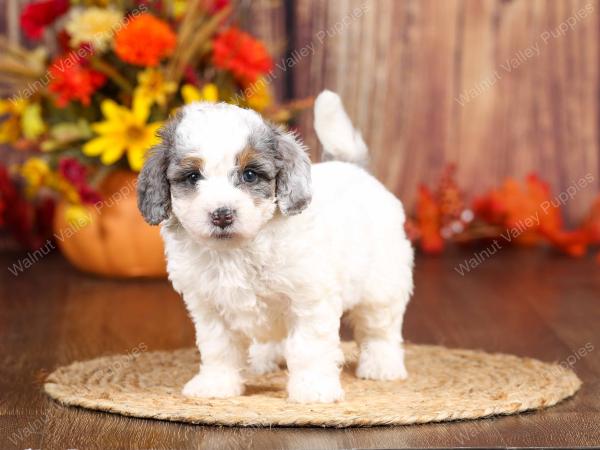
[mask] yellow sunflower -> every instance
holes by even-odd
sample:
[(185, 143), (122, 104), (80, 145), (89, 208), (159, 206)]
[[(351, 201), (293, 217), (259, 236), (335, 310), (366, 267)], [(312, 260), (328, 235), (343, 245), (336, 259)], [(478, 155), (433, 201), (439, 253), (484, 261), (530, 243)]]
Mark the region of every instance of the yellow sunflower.
[(178, 85), (174, 82), (170, 82), (166, 81), (162, 72), (156, 69), (149, 68), (138, 74), (138, 85), (134, 94), (144, 99), (150, 103), (156, 103), (162, 106), (166, 103), (168, 95), (176, 91)]
[(31, 157), (20, 168), (20, 173), (26, 182), (26, 194), (30, 197), (34, 197), (41, 187), (47, 185), (48, 181), (52, 174), (50, 168), (45, 160), (35, 157)]
[(34, 140), (46, 131), (46, 126), (43, 120), (41, 105), (38, 103), (33, 103), (26, 106), (21, 116), (21, 126), (24, 138)]
[(219, 94), (218, 89), (216, 85), (212, 83), (207, 83), (200, 89), (191, 84), (185, 84), (181, 89), (181, 94), (185, 104), (188, 104), (193, 102), (202, 101), (214, 103), (219, 100)]
[(81, 200), (77, 191), (73, 185), (61, 175), (53, 171), (44, 159), (36, 157), (32, 157), (26, 160), (24, 164), (20, 166), (19, 173), (24, 178), (26, 187), (25, 192), (27, 196), (31, 198), (35, 197), (41, 188), (46, 187), (60, 193), (62, 197), (72, 203), (77, 203)]
[(171, 3), (172, 10), (173, 16), (177, 19), (182, 18), (185, 13), (187, 9), (187, 0), (173, 0)]
[(272, 96), (267, 81), (263, 78), (261, 78), (249, 86), (245, 91), (245, 103), (251, 108), (259, 112), (264, 111), (272, 102)]
[(83, 153), (89, 156), (100, 156), (103, 164), (110, 165), (116, 162), (126, 153), (130, 167), (138, 172), (142, 167), (147, 150), (159, 142), (157, 131), (162, 124), (161, 122), (147, 123), (150, 111), (150, 103), (139, 96), (134, 96), (132, 110), (119, 105), (111, 100), (104, 100), (101, 105), (101, 109), (106, 120), (92, 124), (92, 128), (99, 136), (86, 143), (83, 148)]
[(39, 103), (30, 103), (24, 99), (14, 99), (12, 100), (0, 99), (0, 143), (13, 143), (22, 137), (29, 139), (35, 139), (45, 132), (46, 127), (42, 118), (41, 107)]
[(0, 102), (0, 143), (12, 143), (19, 139), (21, 134), (20, 117), (25, 105), (25, 101), (10, 102), (12, 101), (2, 99)]

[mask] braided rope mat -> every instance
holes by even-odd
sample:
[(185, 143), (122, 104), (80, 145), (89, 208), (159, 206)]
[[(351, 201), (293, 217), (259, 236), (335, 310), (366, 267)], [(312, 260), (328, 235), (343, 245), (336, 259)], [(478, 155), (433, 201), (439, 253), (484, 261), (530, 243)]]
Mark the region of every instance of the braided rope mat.
[(180, 394), (181, 387), (197, 372), (199, 357), (195, 349), (113, 356), (75, 363), (58, 369), (47, 378), (44, 388), (51, 397), (64, 404), (137, 417), (205, 424), (252, 426), (315, 426), (336, 427), (409, 424), (480, 418), (493, 415), (510, 414), (551, 406), (572, 395), (580, 388), (581, 382), (573, 372), (558, 365), (507, 355), (423, 345), (406, 345), (406, 360), (409, 378), (403, 381), (371, 381), (356, 379), (354, 372), (357, 351), (354, 343), (344, 343), (346, 362), (342, 376), (346, 400), (336, 404), (317, 404), (303, 405), (286, 402), (286, 371), (248, 378), (245, 396), (226, 399), (189, 399)]

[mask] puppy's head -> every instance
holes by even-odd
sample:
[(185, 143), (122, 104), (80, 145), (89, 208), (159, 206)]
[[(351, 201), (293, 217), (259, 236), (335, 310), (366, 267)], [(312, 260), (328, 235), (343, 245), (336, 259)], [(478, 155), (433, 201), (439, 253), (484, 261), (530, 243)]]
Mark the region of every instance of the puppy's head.
[(310, 162), (304, 148), (292, 134), (283, 131), (266, 122), (255, 112), (226, 104), (195, 103), (185, 107), (160, 130), (161, 143), (152, 149), (138, 179), (138, 202), (140, 211), (148, 223), (157, 224), (173, 216), (196, 241), (252, 239), (273, 216), (278, 208), (284, 216), (298, 214), (311, 202)]

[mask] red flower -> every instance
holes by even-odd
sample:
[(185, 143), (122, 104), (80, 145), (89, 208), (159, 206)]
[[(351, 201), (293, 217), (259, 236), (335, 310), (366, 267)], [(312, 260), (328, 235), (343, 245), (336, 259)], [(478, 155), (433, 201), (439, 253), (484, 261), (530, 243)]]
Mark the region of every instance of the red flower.
[(8, 211), (7, 206), (16, 195), (16, 191), (10, 179), (10, 177), (6, 168), (4, 165), (0, 165), (0, 226), (5, 225), (6, 221), (5, 215)]
[(80, 197), (81, 202), (87, 204), (95, 204), (101, 201), (100, 195), (93, 189), (87, 185), (87, 177), (88, 169), (75, 158), (64, 158), (59, 161), (58, 173), (76, 188)]
[(69, 9), (69, 0), (38, 0), (25, 6), (21, 14), (20, 20), (22, 29), (29, 38), (37, 40), (41, 38), (46, 26), (52, 23)]
[(217, 36), (213, 42), (213, 62), (217, 67), (231, 71), (237, 80), (241, 83), (245, 85), (253, 83), (263, 74), (272, 69), (273, 62), (265, 47), (262, 42), (258, 41), (248, 34), (234, 27), (231, 27)]
[(49, 90), (57, 94), (56, 103), (58, 107), (65, 107), (71, 100), (78, 100), (84, 105), (89, 105), (91, 96), (94, 92), (106, 82), (106, 77), (101, 73), (93, 70), (88, 67), (85, 60), (77, 57), (75, 53), (56, 58), (51, 65), (49, 71), (51, 79)]
[(87, 204), (95, 205), (102, 201), (100, 194), (90, 187), (86, 185), (79, 185), (78, 188), (78, 192), (82, 203)]
[(40, 248), (46, 241), (52, 237), (52, 220), (54, 209), (54, 202), (48, 197), (38, 199), (34, 202), (28, 199), (18, 189), (4, 165), (0, 165), (0, 203), (11, 206), (5, 209), (2, 215), (2, 226), (11, 233), (14, 237), (23, 247), (34, 250)]
[(197, 74), (192, 66), (187, 66), (184, 70), (183, 77), (186, 83), (187, 83), (191, 84), (195, 86), (199, 86), (202, 84), (202, 80), (200, 78)]
[(220, 11), (226, 7), (230, 5), (230, 0), (208, 0), (208, 8), (209, 12), (214, 14), (215, 13)]
[[(71, 37), (67, 31), (63, 29), (59, 31), (56, 35), (56, 42), (58, 49), (58, 53), (67, 53), (71, 51), (71, 47), (70, 43)], [(93, 47), (89, 44), (87, 44), (87, 48), (90, 48), (90, 54), (93, 50)]]
[(85, 184), (86, 180), (87, 172), (87, 168), (76, 159), (74, 158), (62, 158), (59, 162), (58, 171), (63, 177), (71, 183), (76, 186), (83, 184)]

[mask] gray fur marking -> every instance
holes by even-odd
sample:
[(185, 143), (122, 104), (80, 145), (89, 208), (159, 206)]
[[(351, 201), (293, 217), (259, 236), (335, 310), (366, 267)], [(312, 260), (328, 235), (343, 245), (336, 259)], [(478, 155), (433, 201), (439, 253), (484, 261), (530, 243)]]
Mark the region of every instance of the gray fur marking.
[(258, 170), (268, 175), (269, 179), (273, 178), (275, 183), (258, 182), (255, 188), (255, 193), (265, 195), (272, 193), (266, 189), (274, 190), (273, 194), (276, 196), (279, 209), (285, 215), (292, 215), (299, 214), (309, 205), (312, 198), (311, 183), (311, 163), (303, 145), (298, 141), (294, 135), (267, 123), (267, 126), (256, 129), (250, 135), (249, 144), (257, 153), (259, 157), (254, 163)]
[[(270, 126), (264, 125), (253, 130), (250, 135), (248, 141), (248, 146), (255, 151), (256, 156), (249, 165), (242, 167), (238, 167), (232, 172), (231, 177), (233, 185), (249, 193), (253, 198), (258, 199), (267, 200), (276, 196), (276, 184), (275, 179), (277, 175), (278, 171), (276, 164), (276, 151), (275, 136)], [(259, 179), (253, 184), (245, 183), (242, 179), (244, 169), (250, 169), (256, 171), (259, 175)]]
[(301, 213), (310, 203), (312, 199), (311, 178), (311, 163), (303, 145), (299, 142), (293, 134), (285, 132), (275, 128), (276, 138), (277, 152), (276, 156), (279, 167), (279, 172), (277, 178), (277, 196), (279, 209), (285, 215), (295, 215)]
[(171, 212), (170, 185), (167, 179), (167, 171), (173, 150), (175, 141), (175, 133), (178, 125), (181, 120), (181, 113), (179, 113), (158, 131), (162, 142), (149, 150), (149, 156), (144, 165), (139, 175), (137, 185), (138, 203), (138, 207), (144, 218), (150, 225), (157, 225), (169, 217)]

